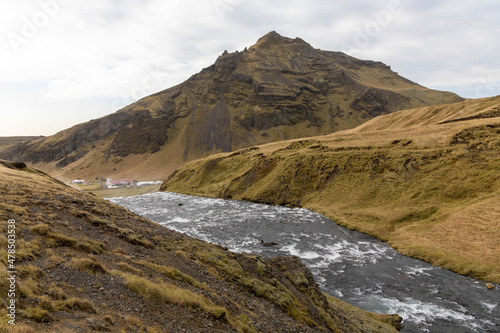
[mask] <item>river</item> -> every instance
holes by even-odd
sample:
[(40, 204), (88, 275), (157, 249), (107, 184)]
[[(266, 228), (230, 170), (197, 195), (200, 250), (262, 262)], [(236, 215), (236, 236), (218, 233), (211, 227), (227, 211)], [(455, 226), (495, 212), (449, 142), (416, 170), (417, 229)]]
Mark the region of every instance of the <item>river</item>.
[[(383, 313), (397, 313), (404, 318), (404, 332), (460, 333), (477, 332), (500, 332), (500, 289), (497, 284), (495, 290), (487, 290), (485, 282), (462, 276), (419, 260), (400, 255), (389, 246), (375, 238), (340, 226), (328, 218), (305, 209), (291, 208), (231, 200), (212, 199), (166, 192), (158, 192), (133, 197), (113, 198), (109, 200), (162, 225), (200, 239), (225, 246), (233, 252), (254, 252), (266, 257), (281, 255), (294, 255), (299, 257), (311, 270), (322, 291), (368, 311)], [(274, 241), (277, 246), (261, 246), (260, 239), (267, 242)]]

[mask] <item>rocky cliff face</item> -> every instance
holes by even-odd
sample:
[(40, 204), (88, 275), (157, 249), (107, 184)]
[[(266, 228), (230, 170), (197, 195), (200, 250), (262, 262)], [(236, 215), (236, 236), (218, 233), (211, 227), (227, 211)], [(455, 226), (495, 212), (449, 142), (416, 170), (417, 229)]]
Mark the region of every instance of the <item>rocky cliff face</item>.
[[(216, 152), (225, 152), (267, 142), (324, 134), (356, 126), (376, 116), (407, 108), (461, 101), (460, 97), (452, 93), (429, 90), (402, 77), (380, 62), (358, 60), (342, 53), (317, 50), (299, 38), (291, 39), (272, 32), (263, 37), (254, 45), (240, 52), (223, 53), (214, 64), (177, 86), (147, 97), (109, 116), (73, 127), (50, 137), (19, 145), (2, 154), (3, 158), (29, 161), (35, 163), (42, 162), (39, 167), (48, 170), (48, 165), (62, 169), (67, 174), (105, 176), (97, 173), (121, 173), (130, 170), (130, 162), (142, 164), (139, 169), (146, 173), (164, 174), (172, 166)], [(132, 155), (144, 156), (139, 163)]]

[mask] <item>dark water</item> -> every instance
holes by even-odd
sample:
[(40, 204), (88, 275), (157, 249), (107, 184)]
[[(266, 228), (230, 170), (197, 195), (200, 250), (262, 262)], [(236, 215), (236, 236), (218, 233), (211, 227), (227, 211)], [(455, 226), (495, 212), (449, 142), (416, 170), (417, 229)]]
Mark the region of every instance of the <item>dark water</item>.
[[(253, 252), (269, 257), (279, 255), (296, 255), (310, 268), (323, 291), (366, 310), (382, 313), (397, 313), (403, 317), (405, 327), (402, 332), (448, 332), (452, 333), (481, 332), (500, 332), (500, 289), (498, 285), (494, 290), (487, 290), (484, 282), (471, 279), (431, 265), (425, 262), (400, 255), (387, 245), (372, 237), (339, 226), (322, 215), (303, 209), (295, 209), (229, 200), (203, 198), (172, 193), (154, 193), (134, 197), (114, 198), (109, 200), (158, 223), (200, 239), (223, 245), (236, 252)], [(264, 247), (259, 244), (259, 239), (278, 242), (278, 246)]]

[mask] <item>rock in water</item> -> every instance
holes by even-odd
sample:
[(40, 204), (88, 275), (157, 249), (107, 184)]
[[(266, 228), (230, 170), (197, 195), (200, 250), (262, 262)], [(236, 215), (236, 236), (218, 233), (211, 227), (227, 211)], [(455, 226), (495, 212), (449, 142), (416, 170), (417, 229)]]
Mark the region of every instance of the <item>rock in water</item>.
[(260, 240), (260, 244), (264, 246), (271, 246), (278, 245), (278, 243), (274, 242), (275, 241), (269, 242), (265, 242), (262, 240)]

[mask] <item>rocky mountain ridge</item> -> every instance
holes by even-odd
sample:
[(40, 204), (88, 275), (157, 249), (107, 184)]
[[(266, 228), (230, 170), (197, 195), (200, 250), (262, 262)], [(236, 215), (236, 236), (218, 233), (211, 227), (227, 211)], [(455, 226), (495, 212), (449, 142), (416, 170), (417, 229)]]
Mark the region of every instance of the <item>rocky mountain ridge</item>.
[(29, 162), (54, 175), (72, 177), (100, 177), (125, 175), (139, 178), (145, 174), (161, 177), (187, 161), (218, 152), (227, 152), (255, 145), (287, 139), (319, 135), (354, 127), (374, 117), (407, 108), (455, 102), (463, 100), (455, 94), (427, 89), (400, 76), (383, 63), (356, 59), (343, 53), (317, 50), (300, 38), (291, 39), (272, 32), (263, 37), (254, 45), (240, 52), (224, 53), (211, 65), (181, 84), (144, 98), (108, 116), (72, 127), (49, 137), (15, 146), (0, 154), (2, 158)]

